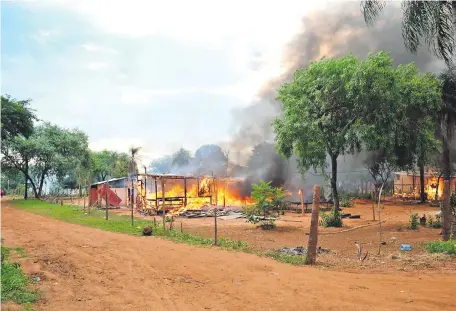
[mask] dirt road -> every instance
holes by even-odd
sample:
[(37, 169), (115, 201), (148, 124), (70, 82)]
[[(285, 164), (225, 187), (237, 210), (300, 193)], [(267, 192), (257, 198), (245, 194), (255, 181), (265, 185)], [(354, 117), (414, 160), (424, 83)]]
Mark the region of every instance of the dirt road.
[(39, 310), (229, 310), (429, 310), (456, 310), (456, 301), (453, 296), (456, 283), (455, 275), (414, 275), (409, 277), (380, 274), (356, 274), (321, 270), (317, 268), (290, 266), (254, 255), (193, 247), (152, 237), (135, 237), (92, 229), (70, 224), (28, 213), (8, 207), (8, 202), (2, 202), (2, 234), (7, 245), (24, 247), (29, 255), (23, 266), (28, 273), (41, 276), (40, 288), (44, 291), (44, 301), (35, 308)]

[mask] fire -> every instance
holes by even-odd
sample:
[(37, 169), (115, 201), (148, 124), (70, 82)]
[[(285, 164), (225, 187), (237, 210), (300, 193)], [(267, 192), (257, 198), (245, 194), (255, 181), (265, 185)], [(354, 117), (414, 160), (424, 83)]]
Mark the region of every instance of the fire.
[[(187, 179), (187, 184), (186, 203), (185, 200), (185, 192), (184, 181), (179, 179), (165, 181), (165, 191), (166, 205), (175, 207), (175, 209), (199, 209), (206, 205), (229, 206), (234, 206), (239, 207), (252, 204), (253, 200), (248, 196), (243, 196), (240, 185), (234, 180), (227, 179), (219, 180), (215, 180), (211, 178), (201, 178), (199, 182), (195, 179)], [(142, 183), (137, 183), (137, 193), (141, 194), (142, 199), (140, 204), (148, 208), (155, 208), (155, 198), (162, 199), (162, 192), (158, 183), (157, 194), (148, 187), (147, 192)], [(159, 211), (162, 206), (158, 206)]]
[(425, 186), (425, 191), (427, 194), (429, 200), (434, 200), (437, 190), (438, 188), (438, 199), (440, 199), (442, 195), (443, 191), (443, 183), (440, 179), (440, 183), (438, 180), (438, 177), (431, 177), (433, 178), (428, 178), (428, 182), (426, 188)]

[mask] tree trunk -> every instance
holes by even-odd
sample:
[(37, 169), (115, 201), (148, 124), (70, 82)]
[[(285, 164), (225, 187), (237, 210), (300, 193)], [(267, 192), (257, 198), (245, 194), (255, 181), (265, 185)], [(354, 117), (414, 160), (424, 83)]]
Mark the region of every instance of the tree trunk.
[(42, 194), (42, 190), (44, 182), (45, 177), (47, 173), (47, 169), (44, 169), (41, 176), (40, 181), (38, 193), (38, 197), (36, 198), (41, 198)]
[(442, 140), (443, 146), (443, 178), (444, 182), (443, 193), (442, 216), (443, 227), (441, 233), (444, 241), (449, 240), (451, 231), (451, 220), (452, 216), (450, 202), (450, 181), (451, 171), (449, 138), (451, 133), (450, 132), (451, 126), (447, 123), (448, 115), (444, 116), (444, 124), (442, 124), (443, 130)]
[(27, 200), (28, 198), (28, 176), (27, 178), (28, 174), (28, 164), (25, 165), (24, 177), (25, 181), (24, 183), (25, 187), (24, 192), (24, 200)]
[(336, 210), (340, 210), (339, 205), (339, 199), (337, 189), (337, 155), (330, 155), (331, 159), (331, 167), (332, 171), (331, 178), (331, 184), (332, 196), (334, 204), (334, 209)]
[(436, 191), (434, 200), (436, 201), (438, 200), (439, 190), (440, 179), (442, 176), (442, 172), (441, 172), (438, 177), (436, 187)]
[(425, 203), (426, 199), (425, 194), (424, 175), (424, 161), (419, 161), (420, 179), (420, 201), (421, 203)]
[(307, 253), (305, 261), (305, 264), (310, 265), (315, 264), (316, 260), (317, 253), (318, 233), (318, 225), (320, 197), (320, 187), (317, 185), (314, 186), (313, 202), (310, 229), (308, 244)]

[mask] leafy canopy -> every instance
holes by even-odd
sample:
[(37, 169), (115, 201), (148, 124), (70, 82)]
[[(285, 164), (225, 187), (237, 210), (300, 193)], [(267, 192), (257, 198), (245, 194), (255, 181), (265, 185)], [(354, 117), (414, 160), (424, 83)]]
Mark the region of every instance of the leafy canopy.
[[(454, 1), (402, 1), (402, 33), (406, 49), (415, 54), (423, 43), (439, 58), (444, 59), (447, 64), (452, 63), (454, 55), (455, 35), (454, 18), (455, 20), (456, 4)], [(380, 0), (367, 0), (361, 2), (361, 7), (366, 23), (372, 25), (386, 5), (386, 1)]]
[(37, 120), (35, 113), (29, 107), (31, 100), (20, 100), (13, 99), (8, 95), (2, 96), (1, 97), (1, 138), (3, 141), (8, 139), (12, 139), (17, 136), (29, 137), (33, 132), (34, 125), (33, 121)]
[(297, 71), (293, 80), (283, 85), (278, 91), (278, 98), (283, 104), (283, 118), (276, 119), (273, 124), (276, 134), (277, 149), (289, 159), (293, 153), (297, 156), (298, 165), (303, 173), (313, 166), (315, 170), (326, 167), (326, 154), (337, 156), (356, 149), (359, 145), (359, 140), (352, 127), (359, 118), (360, 110), (350, 91), (350, 82), (356, 73), (360, 60), (351, 55), (338, 59), (324, 59), (311, 63), (308, 67)]

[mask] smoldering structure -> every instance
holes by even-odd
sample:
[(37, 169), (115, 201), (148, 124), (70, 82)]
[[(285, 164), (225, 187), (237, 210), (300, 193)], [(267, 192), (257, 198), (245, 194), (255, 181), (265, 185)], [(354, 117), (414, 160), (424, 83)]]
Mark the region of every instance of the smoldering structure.
[[(246, 108), (232, 112), (236, 121), (231, 147), (235, 150), (253, 150), (254, 161), (244, 170), (243, 175), (251, 182), (256, 182), (261, 179), (284, 185), (296, 198), (298, 188), (309, 189), (315, 184), (326, 185), (324, 178), (312, 172), (305, 173), (304, 180), (296, 167), (296, 162), (293, 158), (288, 161), (283, 160), (277, 153), (273, 147), (274, 135), (271, 125), (272, 120), (281, 115), (282, 108), (281, 103), (276, 100), (276, 90), (284, 83), (291, 80), (297, 69), (305, 67), (312, 61), (318, 60), (324, 57), (339, 57), (349, 53), (362, 58), (366, 58), (369, 52), (377, 52), (381, 50), (390, 51), (396, 65), (414, 62), (422, 71), (438, 73), (444, 69), (444, 62), (436, 58), (423, 46), (415, 56), (406, 50), (401, 33), (401, 10), (399, 6), (393, 4), (387, 7), (374, 27), (368, 27), (365, 23), (358, 2), (345, 2), (341, 4), (331, 3), (331, 8), (307, 14), (303, 19), (301, 29), (287, 47), (283, 56), (283, 74), (266, 82), (258, 93), (258, 99)], [(353, 184), (355, 180), (370, 179), (363, 165), (366, 152), (355, 155), (344, 155), (339, 157), (338, 162), (339, 174), (338, 178), (339, 186), (345, 184)], [(270, 147), (254, 148), (262, 144), (270, 144)], [(325, 195), (329, 195), (329, 188), (324, 188)], [(244, 154), (248, 158), (251, 154)]]

